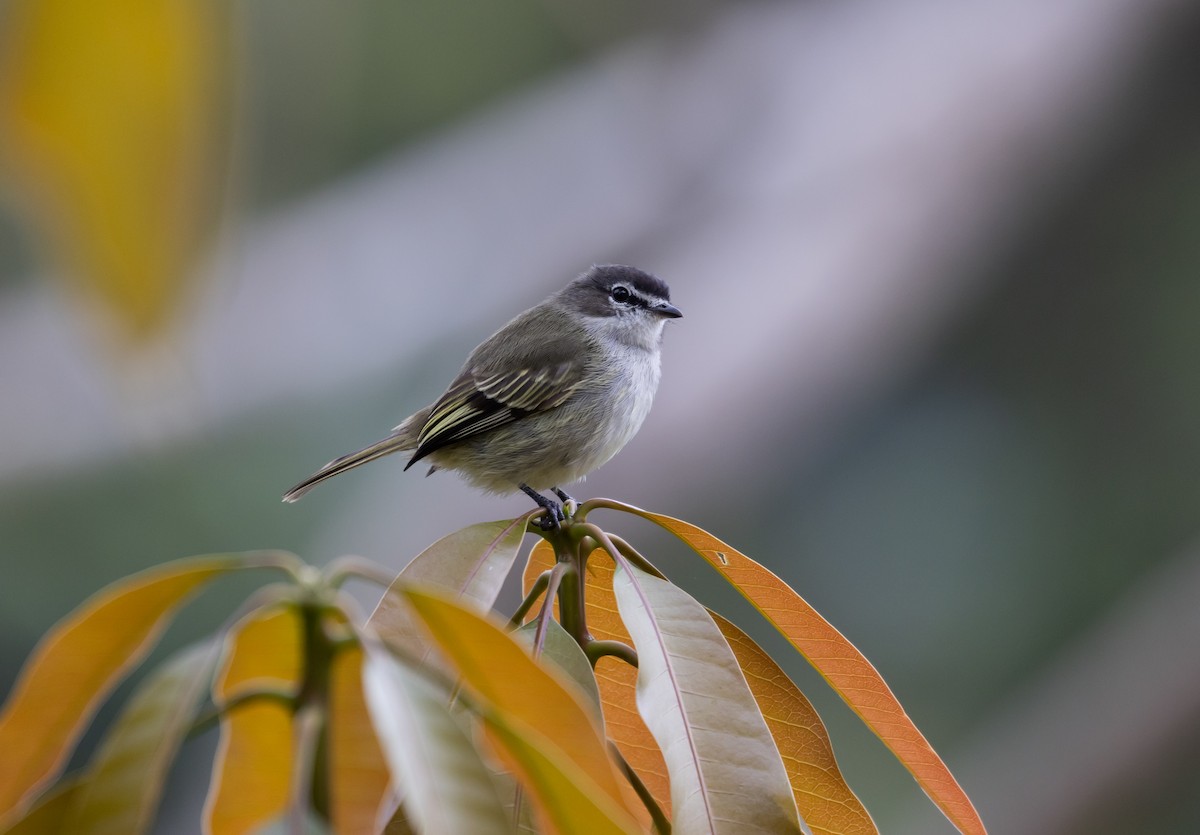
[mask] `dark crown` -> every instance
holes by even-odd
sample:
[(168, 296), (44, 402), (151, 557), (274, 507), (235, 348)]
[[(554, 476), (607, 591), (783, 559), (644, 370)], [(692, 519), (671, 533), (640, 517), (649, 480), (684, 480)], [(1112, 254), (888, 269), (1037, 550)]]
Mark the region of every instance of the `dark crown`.
[(634, 267), (622, 265), (595, 265), (589, 271), (588, 276), (597, 287), (606, 292), (617, 284), (625, 284), (645, 297), (658, 298), (666, 301), (670, 301), (670, 290), (665, 282), (653, 275)]

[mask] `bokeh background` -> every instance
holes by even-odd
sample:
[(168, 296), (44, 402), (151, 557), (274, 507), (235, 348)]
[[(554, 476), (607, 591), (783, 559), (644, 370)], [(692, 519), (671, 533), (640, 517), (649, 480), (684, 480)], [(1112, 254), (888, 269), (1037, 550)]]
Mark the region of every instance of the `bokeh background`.
[[(624, 452), (572, 493), (609, 496), (697, 522), (775, 569), (875, 661), (997, 833), (1200, 832), (1200, 74), (1200, 4), (1187, 0), (1066, 0), (633, 3), (260, 0), (256, 2), (3, 0), (0, 10), (0, 692), (6, 692), (39, 634), (101, 584), (163, 560), (205, 552), (282, 546), (316, 563), (355, 552), (397, 569), (434, 539), (468, 522), (516, 515), (525, 499), (479, 496), (445, 473), (427, 480), (389, 460), (336, 480), (289, 507), (280, 493), (328, 459), (369, 443), (437, 394), (478, 340), (594, 262), (632, 262), (666, 278), (685, 317), (667, 329), (663, 383), (648, 424)], [(907, 775), (799, 659), (786, 664), (826, 717), (843, 770), (886, 834), (951, 831)], [(787, 655), (705, 568), (644, 527), (628, 531), (673, 578)], [(195, 832), (208, 737), (176, 771), (160, 831)], [(247, 589), (228, 582), (194, 604), (166, 640), (175, 646), (212, 628)]]

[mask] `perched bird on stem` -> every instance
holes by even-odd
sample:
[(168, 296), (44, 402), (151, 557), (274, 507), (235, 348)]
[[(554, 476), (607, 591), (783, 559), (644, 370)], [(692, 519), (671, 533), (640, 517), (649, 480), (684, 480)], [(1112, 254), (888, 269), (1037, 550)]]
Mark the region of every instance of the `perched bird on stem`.
[(549, 488), (565, 503), (571, 500), (559, 487), (580, 479), (609, 460), (635, 435), (649, 412), (660, 378), (660, 349), (665, 321), (683, 316), (670, 301), (669, 286), (653, 275), (627, 265), (594, 266), (560, 291), (516, 317), (472, 351), (456, 378), (437, 401), (407, 418), (385, 438), (360, 450), (332, 461), (285, 493), (284, 501), (293, 502), (317, 484), (360, 465), (397, 451), (412, 451), (405, 468), (428, 458), (431, 473), (442, 468), (457, 471), (471, 484), (491, 493), (509, 493), (521, 490), (547, 511), (540, 524), (549, 530), (565, 518), (560, 504), (537, 491)]

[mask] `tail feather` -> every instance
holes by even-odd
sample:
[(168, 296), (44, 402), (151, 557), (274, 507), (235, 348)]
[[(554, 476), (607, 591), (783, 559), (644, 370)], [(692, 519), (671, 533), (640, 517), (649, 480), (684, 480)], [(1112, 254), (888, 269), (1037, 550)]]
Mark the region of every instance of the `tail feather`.
[(354, 468), (394, 452), (412, 449), (414, 445), (409, 432), (394, 431), (391, 435), (363, 449), (338, 458), (331, 461), (315, 473), (297, 484), (284, 494), (283, 501), (290, 503), (297, 500), (319, 483)]

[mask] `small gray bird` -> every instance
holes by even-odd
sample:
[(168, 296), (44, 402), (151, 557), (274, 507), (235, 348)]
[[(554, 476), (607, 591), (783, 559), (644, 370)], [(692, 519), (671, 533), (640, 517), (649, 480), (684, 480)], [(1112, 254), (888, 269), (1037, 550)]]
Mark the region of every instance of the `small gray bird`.
[(630, 266), (596, 265), (549, 298), (516, 317), (472, 351), (459, 374), (436, 402), (407, 418), (387, 437), (363, 449), (332, 461), (285, 493), (284, 501), (294, 502), (315, 485), (352, 468), (397, 451), (413, 451), (404, 469), (427, 457), (432, 465), (429, 474), (439, 469), (456, 470), (474, 486), (493, 493), (524, 492), (545, 510), (542, 527), (553, 528), (564, 518), (560, 504), (536, 492), (550, 487), (564, 503), (570, 500), (558, 487), (579, 479), (608, 461), (635, 435), (648, 413), (660, 379), (660, 349), (665, 321), (683, 316), (670, 302), (668, 285), (656, 277)]

